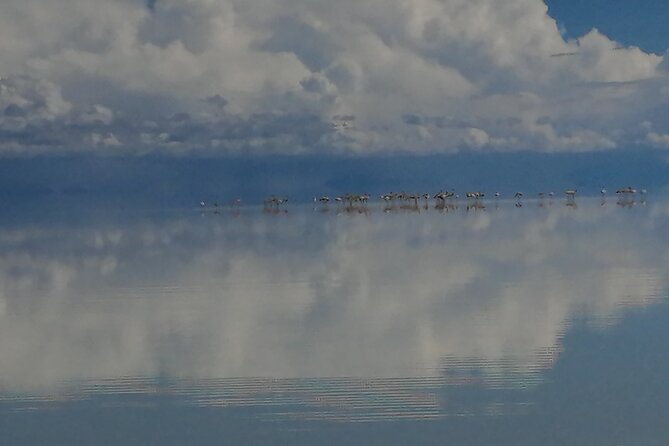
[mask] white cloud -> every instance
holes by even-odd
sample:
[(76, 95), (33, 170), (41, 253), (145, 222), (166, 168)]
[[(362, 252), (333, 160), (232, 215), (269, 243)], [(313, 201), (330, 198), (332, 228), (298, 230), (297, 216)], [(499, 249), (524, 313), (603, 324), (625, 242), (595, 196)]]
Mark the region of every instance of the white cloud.
[(92, 133), (90, 136), (90, 141), (93, 146), (115, 146), (117, 147), (123, 145), (116, 137), (113, 133), (100, 134), (98, 133)]
[(654, 132), (649, 132), (646, 136), (647, 142), (654, 146), (664, 148), (669, 148), (669, 134), (661, 134)]
[(106, 125), (110, 125), (113, 121), (114, 114), (113, 111), (107, 108), (100, 105), (95, 105), (89, 109), (81, 112), (77, 117), (78, 122), (85, 125), (89, 124), (93, 124), (97, 122)]
[(60, 87), (48, 81), (38, 80), (25, 76), (14, 76), (9, 78), (0, 78), (0, 107), (4, 110), (4, 117), (15, 118), (22, 118), (26, 120), (41, 120), (52, 121), (65, 116), (70, 112), (72, 105), (63, 99)]
[[(399, 0), (343, 0), (335, 3), (323, 0), (223, 0), (156, 0), (151, 7), (134, 0), (63, 0), (5, 0), (0, 18), (0, 65), (9, 80), (23, 74), (59, 93), (49, 97), (47, 109), (31, 108), (29, 117), (68, 113), (66, 104), (79, 111), (79, 123), (104, 127), (93, 133), (113, 133), (126, 151), (201, 151), (207, 153), (340, 151), (362, 153), (389, 151), (450, 151), (472, 149), (592, 150), (609, 148), (639, 141), (638, 125), (663, 103), (656, 91), (669, 88), (662, 58), (634, 48), (622, 48), (595, 29), (578, 40), (566, 41), (542, 0), (417, 0), (409, 3)], [(71, 117), (48, 127), (34, 120), (29, 136), (6, 133), (0, 142), (0, 150), (59, 150), (84, 148), (92, 134), (64, 128), (77, 120)], [(329, 125), (335, 116), (355, 115), (355, 127), (342, 130)], [(189, 114), (189, 131), (176, 131), (169, 117), (181, 113)], [(442, 119), (418, 129), (404, 121), (406, 115)], [(6, 115), (18, 112), (13, 101), (2, 98)], [(216, 109), (203, 98), (223, 98), (226, 107)], [(156, 128), (146, 128), (146, 120), (156, 124)]]
[(485, 146), (490, 143), (490, 138), (488, 134), (483, 130), (476, 128), (469, 128), (465, 138), (465, 142), (467, 146), (477, 148), (481, 148)]

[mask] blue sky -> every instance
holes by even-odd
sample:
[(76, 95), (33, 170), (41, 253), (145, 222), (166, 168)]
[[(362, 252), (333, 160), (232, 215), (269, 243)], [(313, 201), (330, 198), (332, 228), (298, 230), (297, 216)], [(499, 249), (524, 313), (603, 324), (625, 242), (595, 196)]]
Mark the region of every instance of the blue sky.
[[(382, 193), (401, 190), (432, 193), (444, 189), (460, 191), (481, 190), (489, 192), (499, 191), (508, 199), (517, 191), (524, 191), (528, 198), (535, 198), (538, 192), (555, 191), (559, 196), (564, 188), (577, 188), (580, 196), (598, 196), (602, 185), (612, 190), (632, 185), (649, 190), (649, 197), (658, 196), (659, 190), (669, 185), (669, 166), (664, 153), (647, 149), (570, 153), (481, 153), (473, 152), (449, 155), (411, 156), (365, 156), (347, 157), (328, 155), (250, 157), (186, 158), (151, 156), (139, 157), (79, 156), (6, 159), (0, 163), (0, 204), (14, 211), (0, 216), (0, 221), (22, 218), (47, 211), (91, 207), (105, 209), (180, 207), (197, 207), (200, 200), (224, 205), (239, 197), (245, 205), (259, 205), (268, 194), (287, 195), (293, 202), (310, 203), (314, 196), (326, 195), (335, 196), (347, 193), (370, 193), (375, 197)], [(79, 219), (78, 214), (69, 212), (69, 218)]]
[(592, 2), (527, 0), (343, 0), (335, 4), (328, 0), (224, 0), (220, 1), (136, 0), (4, 0), (0, 17), (0, 158), (64, 157), (75, 164), (93, 158), (132, 160), (137, 157), (191, 159), (255, 159), (335, 157), (382, 160), (388, 157), (425, 157), (493, 159), (502, 154), (522, 158), (529, 154), (557, 155), (590, 153), (609, 154), (616, 160), (638, 151), (648, 162), (665, 163), (664, 151), (669, 148), (669, 61), (665, 61), (668, 33), (663, 26), (668, 8), (659, 2), (603, 1)]
[(659, 0), (645, 0), (640, 2), (627, 0), (548, 0), (549, 12), (566, 30), (566, 35), (571, 38), (577, 38), (585, 34), (593, 28), (597, 28), (603, 33), (624, 45), (636, 45), (647, 51), (664, 54), (669, 46), (669, 7), (665, 1)]

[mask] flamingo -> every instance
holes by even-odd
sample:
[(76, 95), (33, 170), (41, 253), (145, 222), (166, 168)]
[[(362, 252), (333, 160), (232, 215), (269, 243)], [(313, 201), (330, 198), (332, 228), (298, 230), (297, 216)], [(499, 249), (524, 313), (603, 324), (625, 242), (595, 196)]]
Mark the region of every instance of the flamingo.
[(415, 206), (416, 205), (417, 205), (419, 198), (420, 200), (420, 195), (416, 194), (410, 194), (408, 195), (407, 196), (407, 201), (413, 201)]
[(277, 208), (283, 204), (287, 203), (289, 199), (285, 197), (279, 198), (273, 195), (264, 200), (263, 202), (266, 207), (271, 206), (276, 206)]
[(390, 194), (384, 194), (380, 195), (380, 199), (381, 199), (387, 203), (393, 200), (393, 198), (392, 193)]

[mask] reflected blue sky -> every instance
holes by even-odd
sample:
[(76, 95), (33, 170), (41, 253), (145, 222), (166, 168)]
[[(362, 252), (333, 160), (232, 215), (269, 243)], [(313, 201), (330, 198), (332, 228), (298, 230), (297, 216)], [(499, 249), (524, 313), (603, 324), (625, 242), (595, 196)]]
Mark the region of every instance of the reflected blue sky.
[(627, 444), (640, 437), (648, 445), (664, 437), (665, 429), (657, 416), (666, 406), (665, 359), (667, 256), (665, 249), (669, 204), (658, 198), (623, 208), (612, 198), (602, 205), (599, 199), (578, 199), (576, 209), (563, 201), (526, 201), (521, 209), (509, 201), (487, 201), (485, 210), (386, 212), (374, 204), (365, 215), (296, 205), (278, 216), (253, 208), (221, 212), (177, 211), (158, 214), (127, 212), (87, 219), (88, 223), (6, 222), (0, 232), (0, 428), (16, 444), (41, 444), (46, 437), (68, 445), (76, 439), (93, 444), (178, 444), (225, 439), (266, 444), (356, 443), (361, 444), (443, 444), (443, 437), (469, 444)]

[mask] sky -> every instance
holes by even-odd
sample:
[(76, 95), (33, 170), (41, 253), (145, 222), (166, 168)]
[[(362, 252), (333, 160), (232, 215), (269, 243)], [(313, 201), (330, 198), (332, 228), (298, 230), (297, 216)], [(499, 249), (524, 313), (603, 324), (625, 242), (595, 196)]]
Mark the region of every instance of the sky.
[(4, 0), (0, 22), (0, 155), (6, 158), (42, 155), (147, 155), (191, 157), (306, 155), (384, 156), (396, 154), (419, 155), (531, 151), (546, 153), (569, 153), (641, 148), (669, 148), (669, 80), (664, 53), (668, 36), (662, 25), (669, 8), (658, 2), (550, 2), (551, 9), (541, 0), (344, 0), (337, 2), (321, 0), (59, 0)]
[(549, 14), (554, 17), (568, 38), (577, 38), (585, 34), (593, 28), (597, 29), (622, 45), (639, 47), (645, 51), (663, 55), (669, 47), (669, 31), (665, 25), (669, 19), (669, 8), (663, 0), (645, 0), (641, 2), (635, 2), (627, 0), (591, 0), (587, 1), (559, 0), (548, 0)]

